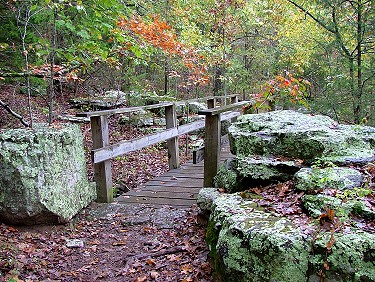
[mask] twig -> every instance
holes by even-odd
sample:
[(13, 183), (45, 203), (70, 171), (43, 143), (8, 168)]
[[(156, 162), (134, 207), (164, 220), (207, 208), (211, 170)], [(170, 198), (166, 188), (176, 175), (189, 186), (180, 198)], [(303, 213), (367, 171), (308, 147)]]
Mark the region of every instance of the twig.
[(127, 271), (131, 264), (133, 264), (135, 260), (141, 260), (149, 257), (153, 257), (153, 258), (171, 254), (173, 254), (181, 252), (187, 252), (187, 249), (183, 246), (177, 246), (169, 249), (163, 250), (162, 250), (152, 253), (145, 253), (132, 256), (129, 258), (124, 260), (125, 264), (123, 271)]
[(9, 106), (0, 99), (0, 105), (9, 113), (18, 119), (19, 119), (22, 124), (26, 127), (30, 127), (30, 125), (24, 120), (22, 116), (13, 111)]

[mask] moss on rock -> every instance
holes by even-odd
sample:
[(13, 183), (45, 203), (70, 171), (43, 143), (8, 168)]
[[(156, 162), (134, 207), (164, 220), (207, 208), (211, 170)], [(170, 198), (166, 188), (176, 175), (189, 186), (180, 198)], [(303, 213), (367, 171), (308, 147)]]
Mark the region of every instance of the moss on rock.
[(309, 160), (320, 158), (339, 164), (351, 162), (358, 163), (365, 163), (375, 159), (374, 142), (375, 144), (375, 128), (370, 127), (338, 125), (336, 122), (328, 117), (316, 115), (312, 116), (292, 111), (275, 111), (272, 112), (254, 115), (246, 115), (239, 117), (237, 122), (232, 125), (229, 129), (229, 136), (231, 143), (231, 151), (238, 156), (263, 155), (280, 155), (288, 157)]
[(356, 187), (360, 187), (363, 183), (364, 179), (363, 175), (358, 171), (354, 169), (341, 167), (329, 167), (327, 168), (303, 168), (296, 173), (294, 178), (295, 182), (295, 187), (302, 191), (308, 191), (324, 189), (328, 188), (332, 188), (341, 190), (352, 189)]
[(58, 222), (64, 222), (70, 219), (81, 209), (95, 198), (95, 186), (88, 182), (86, 174), (86, 160), (84, 154), (80, 129), (77, 125), (67, 125), (57, 129), (43, 125), (39, 125), (32, 129), (21, 129), (5, 130), (0, 133), (0, 219), (15, 224), (28, 224)]
[[(305, 232), (288, 219), (257, 208), (253, 201), (243, 199), (237, 194), (222, 194), (213, 192), (217, 189), (209, 188), (204, 188), (204, 194), (210, 194), (211, 212), (207, 236), (207, 240), (216, 265), (215, 269), (220, 272), (223, 281), (273, 281), (284, 282), (315, 281), (319, 280), (318, 272), (323, 271), (327, 281), (375, 281), (375, 259), (375, 234), (360, 231), (345, 234), (324, 232), (311, 234)], [(327, 243), (333, 235), (335, 241), (329, 252), (327, 248)], [(329, 268), (324, 268), (324, 263), (329, 264)], [(216, 194), (216, 198), (211, 197)]]

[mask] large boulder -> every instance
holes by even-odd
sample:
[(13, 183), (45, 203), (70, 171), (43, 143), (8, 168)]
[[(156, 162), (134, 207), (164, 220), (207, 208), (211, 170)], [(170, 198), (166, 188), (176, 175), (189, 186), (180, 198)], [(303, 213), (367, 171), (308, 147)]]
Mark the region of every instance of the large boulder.
[(33, 129), (12, 129), (0, 131), (0, 221), (16, 224), (41, 224), (63, 222), (70, 220), (76, 213), (91, 202), (96, 196), (95, 185), (87, 182), (86, 161), (83, 148), (83, 140), (79, 125), (65, 125), (57, 127), (49, 127), (45, 125), (38, 125)]
[(296, 188), (302, 191), (309, 191), (320, 190), (328, 188), (332, 188), (341, 190), (352, 189), (356, 187), (360, 187), (364, 180), (364, 176), (357, 170), (351, 168), (339, 167), (329, 167), (325, 168), (302, 168), (296, 173), (294, 177), (295, 183)]
[(313, 161), (318, 159), (342, 165), (342, 164), (353, 163), (364, 164), (375, 160), (375, 128), (363, 126), (358, 126), (340, 125), (330, 118), (325, 116), (317, 115), (308, 115), (293, 111), (288, 110), (284, 111), (277, 111), (252, 115), (244, 115), (239, 117), (237, 121), (229, 129), (229, 135), (231, 143), (231, 149), (232, 153), (238, 156), (263, 155), (273, 155)]
[(328, 282), (339, 281), (375, 281), (375, 234), (368, 233), (354, 228), (345, 232), (333, 232), (321, 230), (314, 222), (301, 224), (296, 216), (294, 220), (282, 216), (274, 212), (268, 212), (261, 208), (252, 199), (243, 199), (239, 193), (231, 194), (223, 194), (212, 188), (203, 188), (199, 194), (198, 199), (198, 204), (201, 209), (210, 213), (207, 234), (207, 241), (215, 262), (215, 268), (221, 275), (222, 280), (230, 282), (245, 281), (275, 281), (279, 282), (324, 281)]
[(297, 161), (289, 160), (283, 160), (273, 157), (256, 156), (250, 157), (242, 157), (240, 156), (226, 161), (220, 166), (217, 174), (214, 179), (214, 183), (215, 187), (225, 188), (227, 192), (233, 192), (242, 191), (251, 187), (262, 185), (267, 185), (271, 183), (290, 180), (293, 179), (295, 173), (300, 170), (301, 166)]
[(85, 109), (89, 108), (102, 109), (110, 109), (110, 108), (122, 106), (127, 104), (126, 96), (127, 94), (121, 91), (115, 90), (105, 91), (104, 95), (100, 96), (96, 96), (84, 98), (73, 98), (69, 100), (69, 102), (74, 108), (78, 108), (80, 109), (85, 108)]
[[(209, 214), (207, 238), (215, 264), (215, 268), (221, 275), (224, 281), (310, 281), (375, 281), (375, 209), (374, 205), (375, 191), (375, 175), (369, 163), (375, 160), (375, 127), (340, 125), (329, 117), (307, 115), (292, 111), (276, 111), (267, 113), (241, 116), (229, 129), (229, 140), (234, 158), (226, 161), (219, 169), (214, 181), (216, 187), (225, 189), (206, 188), (201, 190), (198, 197), (198, 204), (205, 215)], [(222, 191), (231, 193), (218, 193)]]

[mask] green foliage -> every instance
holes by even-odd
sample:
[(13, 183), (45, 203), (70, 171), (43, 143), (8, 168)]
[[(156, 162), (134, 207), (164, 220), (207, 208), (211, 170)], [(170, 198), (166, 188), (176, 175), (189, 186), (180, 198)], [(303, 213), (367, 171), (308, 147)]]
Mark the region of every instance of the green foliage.
[[(204, 95), (237, 93), (248, 99), (254, 93), (260, 93), (257, 106), (289, 108), (299, 104), (307, 108), (307, 100), (312, 111), (330, 115), (337, 120), (375, 124), (373, 113), (373, 66), (375, 62), (371, 37), (373, 32), (374, 8), (372, 1), (304, 1), (259, 0), (251, 1), (204, 1), (200, 0), (184, 1), (136, 1), (130, 3), (117, 0), (61, 1), (47, 0), (29, 0), (25, 1), (3, 1), (0, 5), (0, 73), (22, 72), (25, 68), (20, 36), (24, 13), (28, 9), (32, 14), (25, 39), (30, 65), (37, 68), (49, 63), (54, 54), (56, 64), (64, 66), (68, 72), (68, 78), (89, 88), (89, 91), (104, 92), (114, 85), (125, 92), (134, 91), (161, 94), (177, 98), (190, 98)], [(176, 55), (172, 56), (139, 38), (134, 31), (125, 33), (119, 30), (117, 24), (120, 19), (130, 20), (134, 16), (142, 23), (150, 23), (157, 14), (160, 22), (166, 22), (176, 36), (174, 40), (193, 49), (201, 56), (209, 84), (192, 83), (192, 72), (186, 68), (186, 62)], [(294, 79), (288, 75), (279, 76), (285, 71), (295, 77), (303, 77), (308, 80)], [(53, 45), (54, 25), (56, 29), (56, 44)], [(336, 22), (331, 19), (333, 8), (336, 13)], [(357, 19), (360, 12), (362, 17), (359, 26)], [(291, 87), (282, 84), (291, 80)], [(358, 28), (362, 28), (363, 32), (358, 34)], [(332, 32), (336, 24), (337, 32)]]
[(341, 192), (343, 193), (337, 193), (336, 196), (337, 197), (343, 200), (349, 200), (361, 198), (365, 197), (371, 194), (372, 192), (373, 191), (367, 188), (361, 188), (357, 187), (352, 190), (346, 190)]
[(258, 109), (266, 108), (265, 109), (273, 110), (276, 106), (280, 107), (284, 109), (289, 108), (298, 104), (303, 106), (306, 108), (310, 108), (306, 100), (308, 87), (311, 85), (309, 81), (302, 79), (295, 79), (291, 73), (287, 72), (286, 76), (277, 75), (276, 78), (265, 83), (260, 93), (253, 96), (257, 102), (252, 106)]

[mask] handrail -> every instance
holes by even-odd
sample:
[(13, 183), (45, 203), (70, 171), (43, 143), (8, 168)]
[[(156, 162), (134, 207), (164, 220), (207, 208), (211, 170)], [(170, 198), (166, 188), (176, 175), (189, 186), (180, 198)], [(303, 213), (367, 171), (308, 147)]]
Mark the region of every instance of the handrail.
[(143, 109), (144, 110), (148, 110), (153, 109), (160, 108), (173, 105), (175, 103), (171, 102), (166, 102), (164, 103), (160, 103), (151, 105), (134, 107), (122, 108), (113, 109), (109, 110), (105, 110), (88, 112), (77, 113), (78, 118), (79, 117), (89, 117), (106, 116), (115, 114), (128, 113), (139, 111)]
[[(122, 141), (115, 144), (100, 148), (101, 149), (92, 150), (92, 160), (94, 164), (109, 160), (121, 155), (158, 143), (164, 141), (192, 132), (205, 127), (205, 120), (200, 120), (191, 123), (167, 129), (161, 132), (156, 133), (148, 135), (135, 139)], [(223, 121), (231, 119), (240, 115), (236, 112), (231, 112), (222, 115), (220, 120)]]
[(226, 112), (231, 111), (240, 107), (247, 104), (251, 103), (251, 101), (243, 101), (223, 106), (218, 108), (214, 108), (203, 110), (198, 111), (198, 114), (201, 115), (210, 116), (215, 115)]
[[(170, 169), (179, 167), (179, 159), (178, 136), (191, 132), (204, 127), (206, 132), (205, 141), (205, 178), (204, 183), (205, 187), (212, 185), (212, 180), (217, 171), (218, 161), (220, 154), (219, 146), (220, 134), (220, 122), (224, 120), (236, 118), (240, 113), (229, 111), (236, 109), (249, 102), (237, 102), (238, 95), (229, 95), (227, 96), (215, 96), (203, 98), (207, 102), (208, 110), (198, 112), (206, 116), (205, 121), (198, 121), (177, 127), (176, 105), (186, 104), (198, 100), (196, 99), (179, 102), (172, 102), (136, 107), (78, 113), (77, 116), (90, 118), (93, 144), (92, 155), (92, 159), (94, 166), (94, 174), (97, 190), (97, 201), (108, 203), (113, 201), (112, 186), (112, 175), (111, 160), (116, 157), (132, 151), (137, 150), (156, 143), (167, 140), (169, 167)], [(109, 143), (109, 131), (108, 120), (109, 116), (116, 114), (127, 113), (157, 108), (165, 108), (166, 129), (162, 132), (152, 134), (136, 139), (121, 142), (111, 145)], [(229, 98), (231, 105), (227, 105), (219, 108), (215, 108), (216, 100)]]
[(237, 94), (232, 94), (234, 95), (220, 96), (210, 96), (208, 97), (191, 99), (183, 101), (168, 102), (164, 102), (150, 105), (133, 107), (121, 108), (106, 110), (94, 111), (77, 113), (77, 115), (75, 116), (82, 117), (106, 116), (108, 116), (109, 115), (134, 112), (142, 110), (147, 110), (161, 108), (175, 104), (176, 105), (181, 105), (194, 102), (205, 101), (213, 99), (221, 99), (237, 97), (239, 95)]

